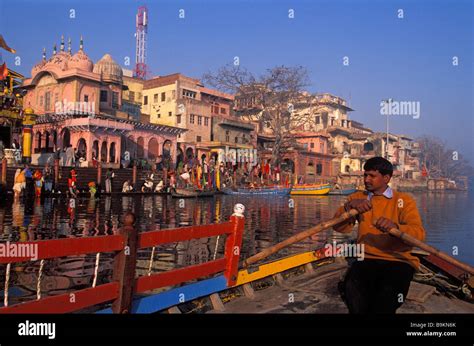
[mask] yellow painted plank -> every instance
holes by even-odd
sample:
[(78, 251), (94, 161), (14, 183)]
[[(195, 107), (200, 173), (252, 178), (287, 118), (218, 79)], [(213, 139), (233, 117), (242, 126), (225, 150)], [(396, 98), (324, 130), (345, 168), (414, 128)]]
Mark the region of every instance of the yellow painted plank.
[(324, 258), (324, 252), (318, 251), (314, 251), (312, 252), (307, 252), (300, 254), (290, 256), (277, 261), (261, 265), (259, 267), (257, 271), (250, 273), (249, 274), (247, 269), (241, 270), (238, 273), (236, 284), (233, 287), (241, 285), (266, 277), (282, 272), (286, 270), (290, 269)]
[(330, 192), (330, 188), (326, 188), (328, 189), (312, 190), (291, 190), (291, 195), (325, 195), (329, 193)]

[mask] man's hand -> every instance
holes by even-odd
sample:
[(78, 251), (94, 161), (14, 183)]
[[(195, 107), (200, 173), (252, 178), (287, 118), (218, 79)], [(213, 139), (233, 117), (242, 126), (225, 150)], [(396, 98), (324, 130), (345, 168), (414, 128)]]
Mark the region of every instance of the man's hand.
[(375, 225), (375, 227), (383, 232), (387, 232), (391, 229), (394, 228), (398, 229), (398, 225), (390, 220), (384, 217), (380, 217), (376, 222)]
[(356, 209), (360, 214), (364, 213), (368, 211), (372, 208), (372, 206), (369, 200), (365, 199), (355, 199), (346, 203), (344, 207), (345, 207), (346, 212), (347, 211), (351, 209)]

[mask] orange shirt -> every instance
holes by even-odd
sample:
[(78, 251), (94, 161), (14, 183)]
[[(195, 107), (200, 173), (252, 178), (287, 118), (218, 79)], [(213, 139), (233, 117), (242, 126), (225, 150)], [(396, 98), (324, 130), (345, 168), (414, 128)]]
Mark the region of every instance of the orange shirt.
[[(400, 230), (422, 241), (425, 239), (425, 232), (415, 201), (411, 195), (392, 190), (393, 194), (392, 199), (382, 195), (374, 195), (371, 199), (372, 209), (360, 216), (359, 219), (357, 243), (364, 244), (364, 252), (365, 258), (384, 260), (405, 262), (411, 265), (417, 270), (419, 266), (419, 259), (415, 256), (411, 254), (412, 247), (395, 237), (378, 230), (374, 225), (377, 219), (381, 217), (387, 218), (398, 225)], [(347, 197), (349, 200), (358, 199), (368, 199), (368, 193), (359, 191)], [(355, 222), (355, 218), (337, 231), (347, 233), (351, 231)], [(345, 211), (342, 206), (336, 213), (336, 217), (340, 215)]]

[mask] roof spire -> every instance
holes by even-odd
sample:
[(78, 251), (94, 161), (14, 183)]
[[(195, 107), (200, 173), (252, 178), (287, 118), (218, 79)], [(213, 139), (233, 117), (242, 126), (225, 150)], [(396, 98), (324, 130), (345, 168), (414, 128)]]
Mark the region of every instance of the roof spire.
[(55, 42), (53, 49), (53, 55), (56, 55), (57, 49), (56, 43)]
[(64, 41), (64, 35), (61, 36), (61, 41), (60, 50), (63, 51), (64, 51), (65, 46)]
[(46, 50), (44, 47), (43, 50), (42, 57), (43, 61), (46, 61)]
[(68, 53), (71, 54), (71, 39), (69, 36), (68, 43)]
[(81, 34), (80, 39), (80, 49), (82, 52), (83, 48), (83, 38)]

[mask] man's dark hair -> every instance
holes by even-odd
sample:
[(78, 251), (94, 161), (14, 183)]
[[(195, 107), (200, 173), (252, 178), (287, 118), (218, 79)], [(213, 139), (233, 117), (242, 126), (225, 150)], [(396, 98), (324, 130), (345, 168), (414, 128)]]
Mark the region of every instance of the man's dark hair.
[(393, 166), (389, 161), (382, 157), (374, 157), (366, 161), (364, 165), (364, 170), (367, 171), (378, 171), (383, 175), (387, 175), (392, 176), (393, 172)]

